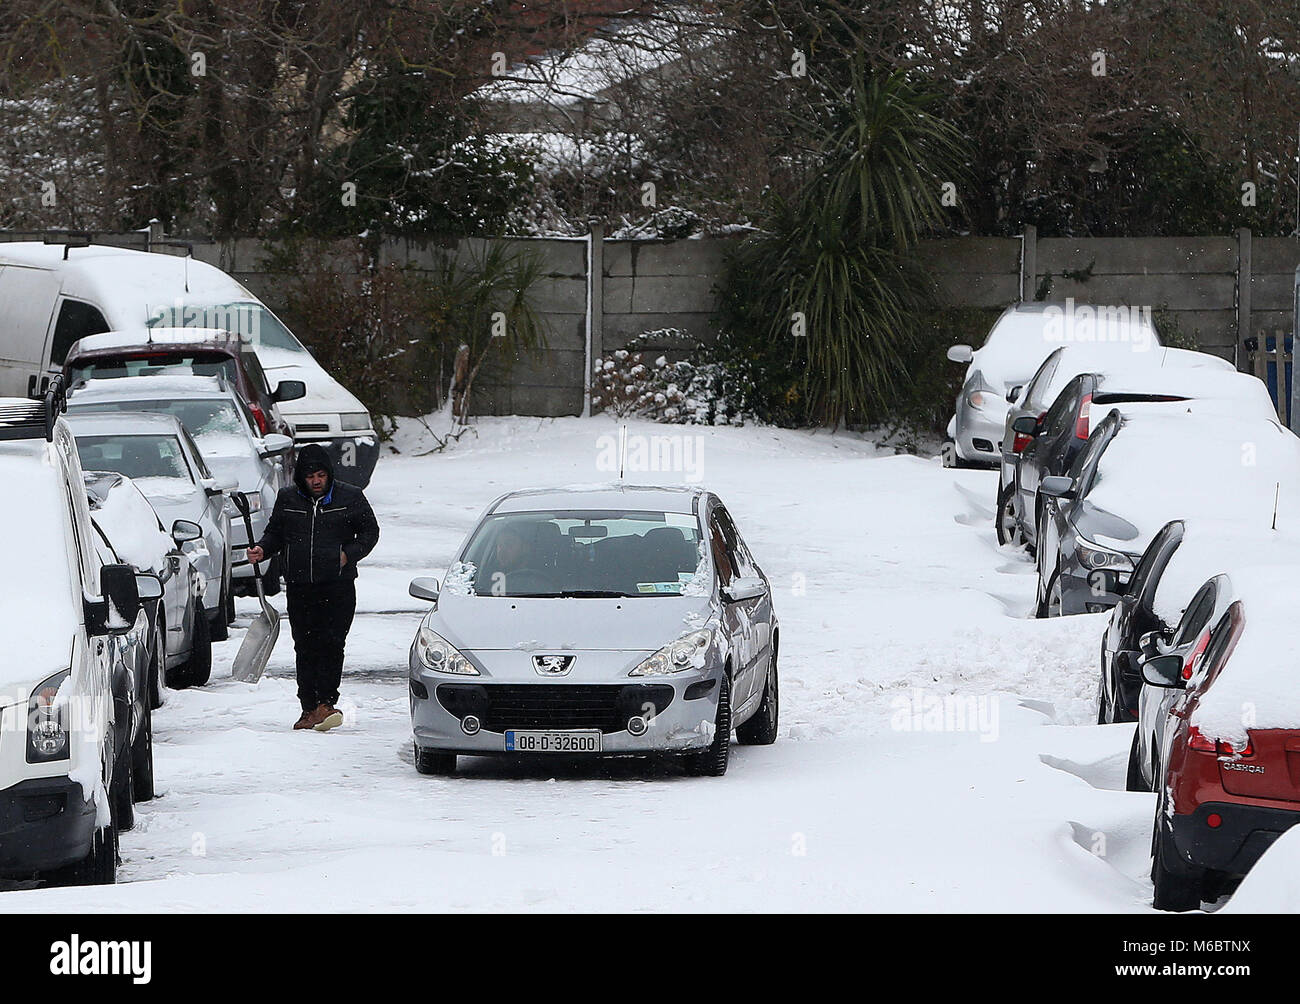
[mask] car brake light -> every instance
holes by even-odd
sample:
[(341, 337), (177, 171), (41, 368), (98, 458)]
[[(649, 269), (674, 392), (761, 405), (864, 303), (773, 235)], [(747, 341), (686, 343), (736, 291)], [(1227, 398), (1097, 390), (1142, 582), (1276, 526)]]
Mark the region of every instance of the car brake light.
[(268, 431), (268, 423), (263, 410), (256, 402), (250, 405), (250, 409), (256, 421), (260, 435), (266, 435)]
[(1084, 440), (1088, 439), (1089, 435), (1090, 408), (1092, 399), (1092, 394), (1086, 394), (1082, 398), (1076, 423), (1075, 432), (1076, 439)]
[(1235, 749), (1231, 743), (1224, 741), (1218, 743), (1219, 751), (1222, 755), (1238, 757), (1249, 757), (1254, 755), (1253, 743), (1248, 739), (1244, 747), (1239, 750)]
[(1194, 726), (1190, 726), (1187, 744), (1190, 749), (1202, 752), (1213, 753), (1218, 753), (1218, 744), (1213, 740), (1208, 738)]

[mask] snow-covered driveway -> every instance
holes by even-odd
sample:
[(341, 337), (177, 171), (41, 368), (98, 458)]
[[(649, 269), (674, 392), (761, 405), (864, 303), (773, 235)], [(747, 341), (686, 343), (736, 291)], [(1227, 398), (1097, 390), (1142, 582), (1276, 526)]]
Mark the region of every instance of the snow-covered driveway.
[[(403, 453), (383, 458), (368, 493), (382, 524), (382, 542), (362, 567), (341, 702), (346, 727), (327, 734), (289, 731), (297, 711), (287, 622), (267, 675), (256, 687), (231, 681), (228, 664), (243, 632), (219, 647), (211, 685), (173, 694), (155, 717), (158, 800), (138, 806), (136, 830), (123, 835), (120, 885), (95, 889), (18, 889), (0, 894), (0, 908), (12, 910), (754, 910), (1148, 910), (1147, 852), (1153, 796), (1122, 791), (1130, 727), (1092, 725), (1101, 615), (1041, 623), (1027, 618), (1035, 581), (1029, 560), (998, 549), (992, 531), (993, 473), (944, 470), (937, 461), (886, 455), (854, 436), (758, 429), (675, 428), (633, 423), (631, 436), (682, 436), (689, 472), (631, 472), (629, 482), (699, 480), (721, 494), (773, 583), (782, 630), (782, 735), (771, 747), (734, 747), (729, 775), (717, 780), (648, 772), (645, 764), (538, 761), (523, 767), (464, 758), (454, 779), (418, 776), (411, 761), (404, 665), (422, 604), (406, 595), (412, 575), (441, 574), (461, 538), (488, 500), (513, 487), (611, 480), (600, 466), (617, 427), (611, 419), (485, 419), (447, 453), (416, 457), (427, 446), (407, 427), (396, 440)], [(238, 601), (245, 624), (254, 601)]]

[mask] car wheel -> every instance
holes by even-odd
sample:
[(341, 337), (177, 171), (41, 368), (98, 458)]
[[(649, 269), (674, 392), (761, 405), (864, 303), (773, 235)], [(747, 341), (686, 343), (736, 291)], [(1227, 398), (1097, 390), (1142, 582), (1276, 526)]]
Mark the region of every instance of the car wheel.
[(201, 602), (195, 602), (194, 622), (191, 654), (186, 662), (169, 671), (167, 675), (167, 685), (174, 689), (183, 689), (193, 686), (203, 686), (210, 677), (212, 656), (211, 645), (210, 623)]
[(109, 795), (116, 829), (120, 832), (129, 831), (134, 828), (135, 821), (134, 812), (134, 778), (132, 770), (133, 758), (131, 745), (124, 745), (118, 756), (114, 769), (114, 781)]
[(774, 646), (770, 667), (765, 684), (762, 698), (759, 706), (750, 718), (736, 729), (736, 737), (738, 742), (744, 745), (771, 745), (777, 737), (779, 706), (779, 687), (777, 657), (777, 651)]
[(48, 884), (71, 886), (106, 885), (116, 883), (118, 843), (116, 826), (111, 822), (106, 826), (95, 830), (90, 849), (85, 858), (43, 876)]
[(163, 703), (162, 686), (163, 667), (166, 662), (166, 635), (165, 622), (160, 609), (157, 624), (156, 654), (151, 666), (150, 678), (148, 682), (148, 704), (151, 711), (161, 707)]
[(1151, 790), (1142, 774), (1139, 759), (1140, 751), (1139, 728), (1135, 727), (1128, 760), (1125, 790), (1131, 792), (1146, 792)]
[(683, 764), (687, 773), (693, 776), (724, 776), (728, 766), (731, 733), (730, 682), (729, 677), (724, 674), (720, 686), (714, 736), (709, 746), (702, 750), (685, 754), (683, 758)]
[(154, 778), (152, 720), (152, 710), (146, 706), (143, 723), (131, 750), (131, 768), (134, 802), (151, 801), (155, 797)]
[(1185, 912), (1200, 908), (1203, 872), (1178, 858), (1172, 846), (1172, 836), (1165, 826), (1165, 800), (1163, 796), (1157, 801), (1152, 871), (1151, 875), (1154, 889), (1153, 907), (1158, 910), (1174, 912)]
[(1062, 616), (1062, 596), (1060, 578), (1060, 570), (1058, 565), (1047, 582), (1040, 596), (1035, 616), (1041, 619)]
[(455, 753), (447, 753), (420, 747), (417, 742), (414, 746), (414, 759), (417, 772), (424, 775), (436, 775), (447, 776), (455, 773), (457, 757)]
[(229, 640), (229, 604), (233, 602), (229, 595), (229, 585), (223, 578), (223, 584), (218, 599), (217, 616), (210, 621), (210, 640), (219, 642)]
[(1111, 720), (1106, 694), (1104, 679), (1099, 678), (1097, 700), (1097, 725), (1109, 724)]
[(999, 546), (1013, 545), (1024, 548), (1027, 542), (1017, 523), (1014, 506), (1015, 485), (1013, 480), (998, 492), (995, 516), (995, 527)]

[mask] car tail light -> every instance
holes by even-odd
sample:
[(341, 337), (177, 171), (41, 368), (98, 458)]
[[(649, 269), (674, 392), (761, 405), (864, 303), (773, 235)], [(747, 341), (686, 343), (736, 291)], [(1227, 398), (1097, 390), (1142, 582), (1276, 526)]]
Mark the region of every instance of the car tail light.
[(269, 430), (268, 423), (264, 412), (258, 403), (251, 403), (250, 409), (256, 421), (258, 427), (259, 435), (266, 435)]
[(1188, 747), (1193, 750), (1224, 756), (1241, 757), (1250, 757), (1254, 755), (1253, 743), (1248, 738), (1244, 746), (1238, 749), (1230, 742), (1223, 740), (1214, 740), (1207, 737), (1195, 726), (1190, 726), (1188, 736)]
[(1204, 632), (1196, 646), (1185, 661), (1181, 676), (1184, 681), (1190, 680), (1195, 671), (1196, 665), (1206, 649), (1210, 638), (1210, 632)]
[(1089, 438), (1090, 409), (1092, 398), (1092, 394), (1086, 394), (1082, 398), (1077, 419), (1076, 420), (1075, 435), (1077, 439), (1084, 440)]

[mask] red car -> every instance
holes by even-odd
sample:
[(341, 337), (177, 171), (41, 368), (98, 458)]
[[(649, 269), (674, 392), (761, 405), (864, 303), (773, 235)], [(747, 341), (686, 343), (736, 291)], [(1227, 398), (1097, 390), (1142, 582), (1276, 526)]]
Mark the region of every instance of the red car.
[(281, 415), (276, 402), (296, 400), (305, 396), (307, 386), (300, 380), (285, 380), (271, 388), (254, 350), (236, 334), (220, 329), (198, 328), (143, 328), (138, 331), (118, 331), (88, 336), (77, 341), (70, 348), (64, 362), (64, 374), (69, 388), (84, 380), (158, 373), (181, 373), (199, 375), (220, 375), (228, 381), (248, 406), (257, 424), (259, 434), (277, 433), (293, 438), (295, 429)]
[(1294, 683), (1294, 653), (1300, 646), (1300, 630), (1294, 610), (1294, 576), (1277, 569), (1254, 569), (1212, 579), (1232, 582), (1225, 609), (1196, 641), (1174, 653), (1152, 655), (1141, 663), (1144, 683), (1164, 699), (1143, 701), (1143, 715), (1163, 713), (1163, 721), (1139, 723), (1139, 729), (1153, 725), (1158, 730), (1153, 767), (1157, 802), (1152, 839), (1154, 904), (1157, 909), (1182, 911), (1218, 898), (1246, 873), (1278, 836), (1300, 821), (1300, 688)]

